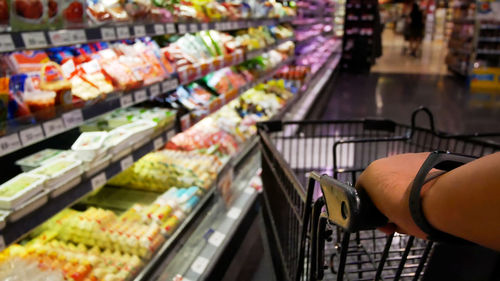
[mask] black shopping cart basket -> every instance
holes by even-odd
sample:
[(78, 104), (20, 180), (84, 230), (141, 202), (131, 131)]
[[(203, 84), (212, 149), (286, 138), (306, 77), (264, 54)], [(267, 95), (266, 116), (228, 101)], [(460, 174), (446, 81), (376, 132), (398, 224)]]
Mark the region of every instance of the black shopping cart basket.
[[(440, 150), (480, 157), (500, 150), (500, 144), (479, 138), (486, 136), (493, 137), (499, 134), (459, 136), (435, 132), (432, 114), (425, 107), (413, 112), (411, 126), (396, 123), (389, 120), (307, 121), (270, 121), (259, 124), (260, 145), (262, 154), (263, 204), (262, 210), (268, 242), (277, 280), (491, 280), (498, 276), (500, 261), (498, 253), (472, 244), (456, 245), (436, 243), (401, 234), (386, 235), (373, 229), (383, 223), (383, 216), (376, 216), (377, 210), (367, 212), (369, 219), (357, 222), (349, 204), (344, 204), (350, 199), (345, 190), (352, 190), (357, 178), (367, 165), (376, 159), (402, 153)], [(326, 186), (341, 186), (345, 191), (332, 195), (340, 203), (336, 206), (325, 205), (331, 198), (321, 192)], [(430, 129), (418, 127), (414, 123), (419, 112), (425, 112), (430, 121)], [(336, 215), (340, 218), (333, 223), (331, 217)], [(350, 218), (357, 226), (349, 225)]]

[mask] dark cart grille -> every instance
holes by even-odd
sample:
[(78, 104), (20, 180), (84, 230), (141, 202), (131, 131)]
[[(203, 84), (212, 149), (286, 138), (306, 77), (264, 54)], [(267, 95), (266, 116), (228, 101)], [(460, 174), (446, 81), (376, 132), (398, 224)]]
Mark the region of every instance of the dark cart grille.
[[(259, 129), (262, 158), (262, 176), (264, 185), (263, 212), (267, 235), (278, 280), (312, 280), (310, 264), (311, 258), (310, 222), (303, 219), (306, 208), (322, 195), (317, 185), (311, 202), (306, 202), (308, 172), (312, 171), (329, 175), (339, 180), (354, 185), (358, 176), (368, 164), (377, 159), (401, 153), (443, 150), (479, 157), (500, 150), (500, 145), (467, 136), (452, 136), (434, 132), (432, 125), (430, 129), (408, 126), (385, 120), (351, 120), (347, 121), (292, 121), (288, 122), (274, 121), (260, 124)], [(339, 227), (331, 226), (333, 232), (332, 241), (325, 244), (325, 264), (329, 266), (325, 271), (324, 280), (417, 280), (425, 278), (425, 270), (429, 265), (433, 251), (433, 243), (402, 234), (387, 235), (374, 230), (351, 233), (344, 233)], [(305, 222), (307, 231), (301, 238), (301, 230)]]

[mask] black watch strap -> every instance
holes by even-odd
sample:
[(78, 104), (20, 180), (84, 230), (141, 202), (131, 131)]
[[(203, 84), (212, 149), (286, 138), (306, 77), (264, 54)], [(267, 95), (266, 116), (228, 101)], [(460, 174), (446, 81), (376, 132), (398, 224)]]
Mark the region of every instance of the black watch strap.
[[(428, 239), (436, 242), (457, 243), (461, 243), (468, 242), (465, 240), (441, 231), (432, 226), (425, 217), (422, 206), (421, 197), (421, 191), (424, 184), (438, 176), (443, 174), (478, 158), (440, 151), (436, 151), (429, 154), (429, 155), (418, 172), (411, 187), (409, 202), (409, 207), (411, 215), (414, 221), (419, 228), (428, 235)], [(433, 169), (443, 170), (443, 172), (428, 174)]]

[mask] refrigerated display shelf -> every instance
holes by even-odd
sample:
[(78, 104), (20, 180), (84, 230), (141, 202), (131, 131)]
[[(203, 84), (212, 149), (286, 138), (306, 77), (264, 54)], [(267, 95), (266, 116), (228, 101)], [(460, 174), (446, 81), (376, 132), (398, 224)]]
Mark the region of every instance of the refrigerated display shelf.
[[(80, 199), (91, 192), (98, 189), (106, 184), (107, 180), (118, 174), (126, 169), (143, 156), (150, 152), (161, 148), (175, 133), (174, 126), (170, 126), (158, 132), (144, 144), (134, 149), (131, 153), (112, 163), (88, 177), (84, 176), (79, 184), (65, 192), (53, 198), (49, 198), (45, 203), (16, 221), (9, 221), (9, 217), (15, 214), (17, 210), (12, 212), (7, 219), (6, 227), (0, 231), (0, 236), (1, 246), (6, 246), (15, 242), (22, 238), (28, 233), (35, 228), (63, 209), (72, 205)], [(19, 211), (23, 211), (21, 207)]]
[(480, 37), (477, 39), (481, 42), (500, 42), (500, 37)]
[(41, 49), (53, 46), (62, 46), (101, 41), (109, 41), (127, 39), (148, 36), (157, 36), (171, 34), (181, 34), (213, 29), (221, 31), (234, 30), (265, 25), (275, 25), (292, 21), (295, 17), (285, 17), (277, 19), (265, 19), (230, 21), (226, 21), (203, 23), (195, 22), (173, 23), (139, 24), (119, 25), (115, 26), (111, 25), (78, 29), (65, 29), (45, 31), (40, 30), (15, 32), (0, 33), (0, 52), (6, 52), (18, 50), (35, 49)]
[[(90, 177), (83, 177), (80, 183), (69, 190), (54, 198), (48, 198), (40, 207), (14, 222), (9, 222), (8, 216), (6, 225), (0, 232), (0, 245), (4, 247), (17, 241), (36, 227), (60, 211), (67, 207), (72, 205), (84, 196), (104, 185), (109, 179), (123, 171), (143, 156), (152, 151), (160, 149), (171, 138), (176, 134), (175, 126), (170, 126), (158, 132), (152, 137), (148, 139), (144, 145), (135, 145), (133, 151), (129, 154), (110, 164), (106, 167), (97, 171)], [(215, 111), (257, 84), (265, 81), (271, 79), (278, 70), (285, 65), (292, 62), (294, 58), (288, 58), (266, 73), (259, 78), (243, 87), (234, 95), (229, 96), (219, 101), (219, 106), (215, 106), (209, 107), (210, 114)], [(190, 127), (196, 123), (190, 120), (187, 127)], [(35, 198), (34, 200), (41, 200), (43, 196), (49, 196), (45, 194), (40, 197)], [(15, 215), (15, 211), (9, 216)], [(0, 247), (0, 250), (4, 249)]]
[(296, 44), (307, 44), (311, 41), (318, 36), (325, 36), (332, 35), (332, 31), (334, 30), (329, 30), (331, 31), (323, 32), (322, 32), (318, 34), (312, 35), (300, 40), (297, 39), (295, 40)]
[[(337, 53), (341, 52), (342, 44), (342, 40), (337, 40), (337, 41), (333, 48), (332, 49), (332, 53)], [(295, 59), (298, 60), (299, 60), (317, 51), (316, 49), (313, 49), (305, 53), (300, 55), (300, 56)], [(337, 38), (337, 37), (333, 35), (329, 37), (326, 38)]]
[(479, 55), (479, 54), (484, 55), (500, 55), (500, 50), (488, 49), (479, 49), (475, 52)]
[(500, 24), (488, 24), (484, 23), (480, 25), (480, 29), (500, 29)]
[[(94, 100), (89, 102), (81, 108), (76, 108), (66, 112), (62, 112), (55, 118), (43, 122), (30, 125), (20, 126), (7, 126), (7, 132), (4, 137), (0, 137), (0, 157), (65, 132), (74, 128), (93, 118), (120, 108), (125, 108), (145, 101), (161, 94), (165, 94), (177, 88), (179, 84), (188, 84), (212, 72), (228, 66), (232, 66), (240, 63), (245, 60), (245, 55), (242, 51), (227, 56), (215, 58), (213, 61), (182, 68), (171, 78), (162, 82), (147, 86), (134, 90), (124, 92), (118, 91), (108, 94), (105, 100)], [(251, 52), (255, 57), (275, 48), (280, 44), (289, 40), (278, 40), (278, 42), (255, 53)]]

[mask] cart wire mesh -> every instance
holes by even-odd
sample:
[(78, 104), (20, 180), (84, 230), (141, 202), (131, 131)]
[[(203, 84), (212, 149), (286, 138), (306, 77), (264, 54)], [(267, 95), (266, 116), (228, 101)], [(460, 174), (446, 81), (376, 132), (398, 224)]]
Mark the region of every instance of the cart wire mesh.
[[(308, 186), (308, 173), (312, 171), (329, 175), (341, 181), (354, 185), (361, 172), (374, 160), (396, 154), (440, 150), (480, 157), (500, 150), (499, 144), (478, 139), (481, 135), (449, 135), (435, 131), (432, 116), (427, 109), (419, 109), (427, 113), (430, 120), (430, 129), (415, 126), (415, 117), (418, 111), (414, 112), (411, 126), (396, 123), (389, 120), (288, 121), (271, 121), (259, 124), (260, 146), (262, 155), (263, 203), (262, 211), (277, 280), (418, 280), (423, 278), (433, 251), (433, 243), (410, 236), (400, 234), (386, 235), (375, 230), (362, 231), (353, 233), (344, 232), (338, 227), (330, 226), (332, 235), (325, 244), (325, 272), (324, 276), (311, 267), (311, 263), (317, 263), (313, 245), (318, 242), (311, 242), (311, 215), (313, 202), (317, 202), (321, 196), (320, 189), (311, 181)], [(495, 136), (499, 134), (484, 135)]]

